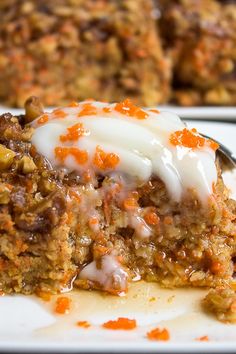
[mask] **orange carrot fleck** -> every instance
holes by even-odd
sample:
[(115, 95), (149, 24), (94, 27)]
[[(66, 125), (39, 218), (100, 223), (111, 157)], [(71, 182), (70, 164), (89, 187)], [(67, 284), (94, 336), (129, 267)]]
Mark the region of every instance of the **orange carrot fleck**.
[(72, 155), (75, 159), (78, 164), (85, 164), (88, 160), (88, 154), (85, 150), (81, 150), (77, 148), (73, 147), (56, 147), (54, 151), (55, 152), (55, 156), (62, 162), (70, 155)]
[(182, 129), (184, 130), (173, 132), (170, 136), (170, 143), (175, 146), (183, 146), (189, 148), (200, 148), (206, 146), (207, 146), (214, 150), (218, 149), (219, 145), (211, 139), (207, 139), (198, 134), (196, 129), (194, 128), (190, 130), (186, 128)]
[(169, 331), (165, 328), (163, 329), (156, 328), (147, 333), (147, 337), (149, 340), (158, 341), (168, 341), (170, 338)]
[(232, 305), (231, 303), (230, 310), (234, 313), (236, 313), (236, 300), (233, 300)]
[(48, 122), (49, 118), (48, 114), (43, 114), (37, 121), (38, 124), (43, 124), (47, 122)]
[(98, 168), (102, 170), (113, 169), (116, 167), (120, 160), (119, 156), (117, 154), (113, 153), (106, 153), (106, 152), (102, 150), (100, 146), (97, 146), (96, 149), (93, 160), (94, 165)]
[(37, 151), (34, 145), (32, 145), (30, 149), (30, 153), (32, 157), (35, 157), (37, 153)]
[(134, 198), (128, 197), (130, 198), (126, 198), (123, 203), (125, 209), (128, 210), (132, 210), (138, 207), (138, 204), (136, 199)]
[(70, 305), (71, 301), (68, 297), (59, 297), (56, 301), (55, 312), (59, 314), (63, 314), (68, 313), (70, 309)]
[(153, 112), (159, 114), (161, 112), (157, 109), (149, 109), (150, 112)]
[(99, 219), (97, 217), (93, 216), (94, 217), (90, 217), (88, 221), (89, 226), (93, 231), (94, 232), (99, 232)]
[(99, 221), (97, 217), (91, 217), (89, 220), (89, 224), (92, 225), (96, 225), (100, 222)]
[(108, 321), (101, 326), (107, 329), (116, 330), (131, 330), (136, 328), (137, 327), (136, 320), (132, 319), (124, 318), (121, 317), (116, 320), (110, 321)]
[(67, 220), (66, 220), (68, 225), (70, 225), (73, 219), (73, 212), (69, 211), (67, 214)]
[(96, 258), (100, 258), (105, 255), (109, 252), (109, 248), (102, 245), (96, 245), (96, 247), (95, 245), (93, 249), (93, 253), (95, 257)]
[(36, 290), (36, 295), (42, 299), (43, 300), (47, 302), (50, 301), (51, 297), (51, 294), (48, 292), (40, 290), (38, 290), (37, 292)]
[(92, 325), (87, 321), (79, 321), (75, 324), (77, 324), (77, 326), (85, 328), (88, 328)]
[(84, 105), (83, 103), (83, 108), (81, 110), (78, 115), (78, 117), (91, 115), (95, 115), (97, 114), (97, 110), (96, 107), (92, 106), (92, 104), (90, 103), (85, 103)]
[(209, 337), (206, 335), (204, 336), (203, 336), (196, 338), (196, 340), (201, 341), (209, 341)]
[(164, 217), (164, 224), (167, 225), (171, 225), (173, 222), (173, 218), (171, 216), (168, 216)]
[(85, 171), (83, 174), (83, 178), (85, 183), (88, 182), (90, 182), (92, 178), (91, 173), (89, 171)]
[(110, 107), (103, 107), (103, 111), (106, 113), (110, 113), (112, 110), (112, 108)]
[(140, 58), (146, 58), (148, 56), (148, 52), (146, 50), (142, 49), (139, 49), (135, 51), (136, 56)]
[(57, 109), (52, 112), (56, 118), (65, 118), (67, 116), (67, 112), (66, 114), (62, 109)]
[(144, 220), (150, 225), (157, 225), (159, 223), (160, 219), (156, 213), (154, 212), (148, 212), (148, 213), (144, 215)]
[(88, 134), (88, 131), (85, 130), (83, 125), (82, 123), (78, 123), (72, 126), (67, 128), (67, 134), (63, 135), (60, 136), (60, 141), (62, 142), (71, 141), (75, 141), (79, 139), (79, 138)]
[(216, 183), (214, 182), (212, 182), (212, 189), (213, 193), (216, 193)]
[(73, 101), (69, 103), (68, 106), (69, 107), (78, 107), (79, 105), (79, 103), (75, 101)]
[(122, 114), (139, 119), (145, 119), (148, 117), (148, 113), (147, 113), (139, 107), (134, 105), (130, 99), (125, 99), (125, 100), (121, 102), (116, 104), (114, 108), (116, 111)]
[(73, 199), (77, 201), (79, 204), (81, 202), (81, 198), (78, 192), (71, 190), (69, 192), (69, 196)]
[(214, 274), (220, 274), (223, 270), (224, 269), (222, 263), (215, 261), (213, 261), (210, 267), (211, 272)]

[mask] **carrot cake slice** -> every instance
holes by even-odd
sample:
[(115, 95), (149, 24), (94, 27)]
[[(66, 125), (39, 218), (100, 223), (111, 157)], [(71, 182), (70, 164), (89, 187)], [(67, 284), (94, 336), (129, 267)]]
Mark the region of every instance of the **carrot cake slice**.
[(236, 243), (235, 202), (230, 199), (221, 175), (221, 163), (216, 157), (217, 143), (203, 137), (194, 129), (190, 129), (174, 114), (151, 109), (143, 109), (133, 104), (129, 99), (113, 104), (92, 101), (74, 102), (65, 107), (55, 109), (51, 112), (43, 112), (40, 102), (35, 97), (26, 102), (26, 114), (17, 117), (7, 113), (0, 116), (0, 289), (7, 293), (19, 293), (61, 292), (76, 287), (86, 289), (99, 289), (114, 294), (121, 294), (127, 291), (128, 282), (141, 279), (158, 282), (164, 287), (188, 286), (225, 287), (232, 285), (235, 266)]

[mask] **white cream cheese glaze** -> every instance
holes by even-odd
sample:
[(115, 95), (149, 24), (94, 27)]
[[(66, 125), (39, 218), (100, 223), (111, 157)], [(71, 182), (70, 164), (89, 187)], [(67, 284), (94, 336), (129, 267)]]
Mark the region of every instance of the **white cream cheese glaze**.
[(80, 279), (87, 279), (91, 281), (97, 282), (103, 289), (108, 291), (115, 288), (119, 289), (119, 293), (126, 291), (127, 287), (128, 274), (121, 266), (114, 255), (110, 254), (111, 255), (106, 255), (101, 258), (99, 268), (95, 260), (85, 266), (80, 273), (79, 276)]
[[(153, 175), (157, 175), (165, 184), (170, 196), (176, 201), (180, 201), (184, 193), (190, 189), (194, 189), (202, 202), (212, 193), (212, 185), (217, 181), (217, 172), (215, 164), (215, 151), (208, 146), (203, 146), (199, 148), (190, 148), (183, 146), (176, 146), (170, 143), (170, 135), (176, 131), (184, 130), (185, 126), (178, 116), (172, 113), (162, 112), (154, 112), (150, 110), (141, 110), (146, 113), (146, 119), (140, 119), (121, 113), (114, 109), (116, 104), (110, 104), (84, 101), (74, 107), (66, 107), (59, 110), (64, 113), (64, 117), (58, 117), (55, 112), (47, 113), (48, 120), (39, 125), (39, 118), (32, 123), (35, 128), (32, 141), (38, 152), (47, 157), (54, 167), (65, 167), (69, 172), (75, 170), (81, 173), (89, 170), (95, 173), (109, 174), (114, 172), (130, 176), (138, 182), (145, 182)], [(112, 170), (100, 171), (93, 163), (93, 157), (97, 146), (101, 147), (106, 153), (113, 153), (119, 156), (119, 162)], [(73, 156), (66, 157), (63, 163), (55, 156), (55, 147), (74, 147), (88, 152), (88, 161), (83, 164), (78, 164)], [(73, 126), (78, 123), (82, 123), (87, 133), (77, 140), (64, 142), (60, 141), (60, 136), (67, 134), (67, 128)], [(92, 114), (79, 116), (83, 106), (88, 104), (96, 110), (96, 114)], [(108, 107), (110, 112), (104, 112), (104, 107)]]

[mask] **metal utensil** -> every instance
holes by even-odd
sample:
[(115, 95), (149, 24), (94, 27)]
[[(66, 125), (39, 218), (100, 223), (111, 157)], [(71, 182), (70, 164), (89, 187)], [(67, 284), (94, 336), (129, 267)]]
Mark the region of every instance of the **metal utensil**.
[(214, 140), (215, 142), (219, 144), (219, 148), (216, 151), (216, 156), (219, 157), (219, 158), (221, 162), (221, 166), (223, 170), (232, 170), (236, 168), (236, 157), (232, 151), (231, 151), (224, 145), (218, 141), (204, 134), (200, 134), (204, 137), (208, 139)]

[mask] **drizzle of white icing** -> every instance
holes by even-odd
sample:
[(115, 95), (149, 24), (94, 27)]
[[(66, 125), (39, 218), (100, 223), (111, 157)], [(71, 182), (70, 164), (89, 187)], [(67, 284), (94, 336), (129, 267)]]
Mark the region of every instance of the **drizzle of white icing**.
[(136, 213), (131, 213), (129, 217), (129, 225), (134, 229), (136, 234), (139, 238), (146, 239), (150, 237), (152, 232), (151, 228), (150, 228), (142, 217)]
[[(194, 189), (202, 203), (206, 201), (208, 196), (212, 193), (212, 185), (217, 179), (217, 173), (215, 165), (215, 153), (211, 148), (206, 146), (195, 149), (172, 145), (169, 140), (170, 134), (185, 127), (184, 123), (174, 114), (165, 112), (157, 113), (146, 110), (142, 110), (148, 114), (147, 119), (137, 119), (118, 112), (114, 108), (114, 104), (109, 105), (111, 112), (104, 113), (103, 109), (107, 104), (99, 102), (92, 102), (91, 105), (97, 109), (96, 115), (78, 116), (84, 104), (89, 102), (81, 102), (77, 107), (68, 107), (60, 109), (67, 115), (63, 118), (58, 118), (53, 112), (48, 114), (49, 120), (40, 126), (36, 121), (32, 124), (36, 128), (32, 138), (32, 142), (40, 153), (48, 158), (54, 167), (63, 167), (70, 171), (76, 170), (80, 173), (89, 170), (95, 173), (107, 174), (114, 173), (129, 175), (138, 183), (147, 181), (152, 175), (156, 175), (164, 182), (169, 193), (173, 200), (180, 201), (182, 196), (190, 189)], [(98, 145), (107, 153), (113, 153), (119, 156), (120, 160), (113, 170), (100, 171), (93, 163), (93, 156)], [(68, 147), (75, 147), (88, 152), (88, 161), (84, 164), (78, 164), (73, 156), (66, 157), (63, 162), (57, 159), (54, 152), (57, 146)], [(88, 133), (75, 141), (60, 142), (60, 136), (67, 134), (67, 128), (81, 122)]]

